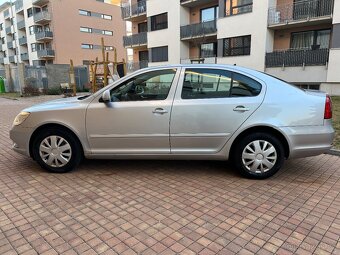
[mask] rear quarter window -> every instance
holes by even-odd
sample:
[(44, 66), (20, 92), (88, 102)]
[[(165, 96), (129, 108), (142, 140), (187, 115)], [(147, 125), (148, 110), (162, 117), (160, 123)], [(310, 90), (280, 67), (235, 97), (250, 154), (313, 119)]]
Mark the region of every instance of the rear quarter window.
[(237, 73), (233, 73), (233, 81), (230, 95), (232, 96), (230, 97), (243, 97), (256, 96), (260, 94), (262, 87), (262, 85), (258, 82), (253, 79), (243, 75)]

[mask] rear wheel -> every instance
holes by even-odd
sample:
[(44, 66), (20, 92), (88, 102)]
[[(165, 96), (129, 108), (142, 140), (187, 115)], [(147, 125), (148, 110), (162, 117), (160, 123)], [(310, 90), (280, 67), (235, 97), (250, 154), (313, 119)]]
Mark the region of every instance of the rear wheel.
[(236, 167), (243, 176), (250, 178), (260, 179), (264, 179), (269, 177), (275, 174), (282, 166), (284, 162), (284, 149), (282, 143), (274, 136), (270, 134), (262, 133), (255, 133), (249, 135), (245, 137), (237, 144), (233, 153), (233, 161)]
[(34, 157), (41, 167), (51, 172), (58, 173), (65, 173), (71, 171), (77, 167), (81, 161), (82, 157), (82, 151), (81, 146), (78, 141), (71, 132), (62, 129), (60, 130), (56, 128), (52, 128), (41, 131), (35, 138), (33, 142), (33, 155)]

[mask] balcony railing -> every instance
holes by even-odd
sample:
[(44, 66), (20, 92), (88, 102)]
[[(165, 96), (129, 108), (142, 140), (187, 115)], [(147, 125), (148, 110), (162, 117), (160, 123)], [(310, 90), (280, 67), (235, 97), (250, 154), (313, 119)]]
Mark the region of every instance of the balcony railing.
[(48, 0), (32, 0), (32, 4), (37, 6), (41, 6), (45, 5), (50, 1)]
[(146, 14), (146, 1), (141, 1), (137, 3), (132, 5), (128, 4), (124, 5), (121, 6), (122, 18), (124, 19), (128, 19), (142, 15)]
[(23, 21), (19, 21), (17, 24), (17, 26), (18, 30), (25, 29), (25, 20), (21, 20)]
[(4, 18), (6, 19), (10, 17), (10, 9), (8, 9), (4, 11)]
[(211, 20), (213, 21), (202, 22), (200, 23), (187, 25), (180, 28), (180, 35), (181, 39), (187, 39), (206, 36), (213, 35), (215, 35), (217, 32), (216, 20)]
[(29, 56), (28, 53), (22, 53), (21, 56), (21, 60), (24, 61), (28, 61), (29, 60)]
[(13, 28), (14, 27), (10, 26), (5, 28), (6, 34), (13, 34), (14, 33)]
[(14, 47), (14, 41), (10, 41), (8, 42), (7, 43), (7, 48), (9, 49), (13, 49)]
[(0, 58), (0, 64), (4, 64), (4, 58)]
[(55, 54), (54, 50), (49, 49), (45, 49), (43, 50), (38, 50), (37, 53), (38, 58), (52, 58), (56, 55)]
[(217, 59), (216, 56), (212, 56), (208, 57), (192, 57), (188, 59), (181, 59), (180, 62), (182, 64), (215, 64), (217, 63)]
[(291, 50), (277, 51), (272, 52), (266, 54), (266, 67), (270, 68), (271, 67), (287, 67), (306, 66), (310, 66), (327, 65), (329, 58), (329, 49), (319, 49), (315, 50), (307, 49), (289, 49)]
[(23, 10), (23, 0), (16, 0), (15, 3), (15, 8), (16, 12), (18, 12), (22, 10)]
[(301, 21), (307, 21), (314, 20), (319, 18), (330, 17), (332, 16), (334, 3), (333, 0), (312, 0), (308, 1), (297, 2), (293, 4), (282, 5), (271, 8), (269, 8), (268, 13), (268, 25), (270, 26), (274, 25), (287, 24), (294, 22)]
[(127, 62), (127, 72), (130, 73), (138, 70), (144, 68), (148, 67), (148, 61), (142, 61), (138, 62)]
[(1, 41), (0, 44), (0, 51), (3, 51), (3, 47)]
[(9, 56), (9, 62), (11, 63), (15, 63), (15, 56)]
[(180, 4), (183, 6), (188, 7), (192, 7), (200, 5), (208, 4), (209, 3), (213, 3), (211, 4), (216, 3), (214, 4), (218, 5), (218, 0), (180, 0)]
[(19, 45), (23, 45), (27, 44), (27, 37), (21, 37), (23, 38), (19, 38)]
[(42, 31), (44, 32), (40, 32), (35, 35), (37, 41), (45, 40), (49, 40), (53, 39), (53, 32), (49, 31)]
[(51, 21), (51, 14), (47, 11), (41, 11), (41, 12), (34, 14), (34, 22), (39, 23), (45, 23)]
[(124, 36), (123, 39), (123, 43), (124, 47), (134, 47), (144, 45), (148, 44), (147, 43), (147, 32), (144, 32), (136, 34), (129, 36)]

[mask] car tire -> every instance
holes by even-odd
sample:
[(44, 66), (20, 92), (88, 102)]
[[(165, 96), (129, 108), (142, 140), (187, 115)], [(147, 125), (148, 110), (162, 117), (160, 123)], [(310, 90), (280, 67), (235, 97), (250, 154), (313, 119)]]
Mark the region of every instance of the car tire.
[(80, 163), (83, 157), (83, 152), (80, 143), (74, 135), (69, 131), (63, 129), (55, 128), (51, 128), (40, 131), (38, 135), (34, 138), (32, 150), (33, 154), (33, 157), (42, 168), (50, 172), (55, 173), (64, 173), (69, 172), (75, 169)]
[(246, 136), (239, 141), (237, 143), (234, 149), (232, 159), (235, 166), (240, 173), (242, 175), (248, 178), (257, 179), (264, 179), (273, 176), (283, 165), (285, 159), (284, 155), (284, 148), (281, 142), (273, 135), (266, 133), (254, 133)]

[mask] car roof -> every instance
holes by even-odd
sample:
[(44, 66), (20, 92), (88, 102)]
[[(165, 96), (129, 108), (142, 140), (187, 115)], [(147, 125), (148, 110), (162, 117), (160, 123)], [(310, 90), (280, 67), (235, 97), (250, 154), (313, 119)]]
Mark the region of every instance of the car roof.
[(262, 72), (252, 69), (240, 66), (223, 64), (175, 64), (171, 64), (173, 65), (168, 65), (152, 66), (145, 69), (152, 70), (156, 70), (160, 68), (181, 68), (179, 67), (186, 68), (217, 68), (228, 69), (232, 71), (238, 71), (249, 74), (264, 80), (269, 79), (274, 79), (274, 77), (271, 77)]

